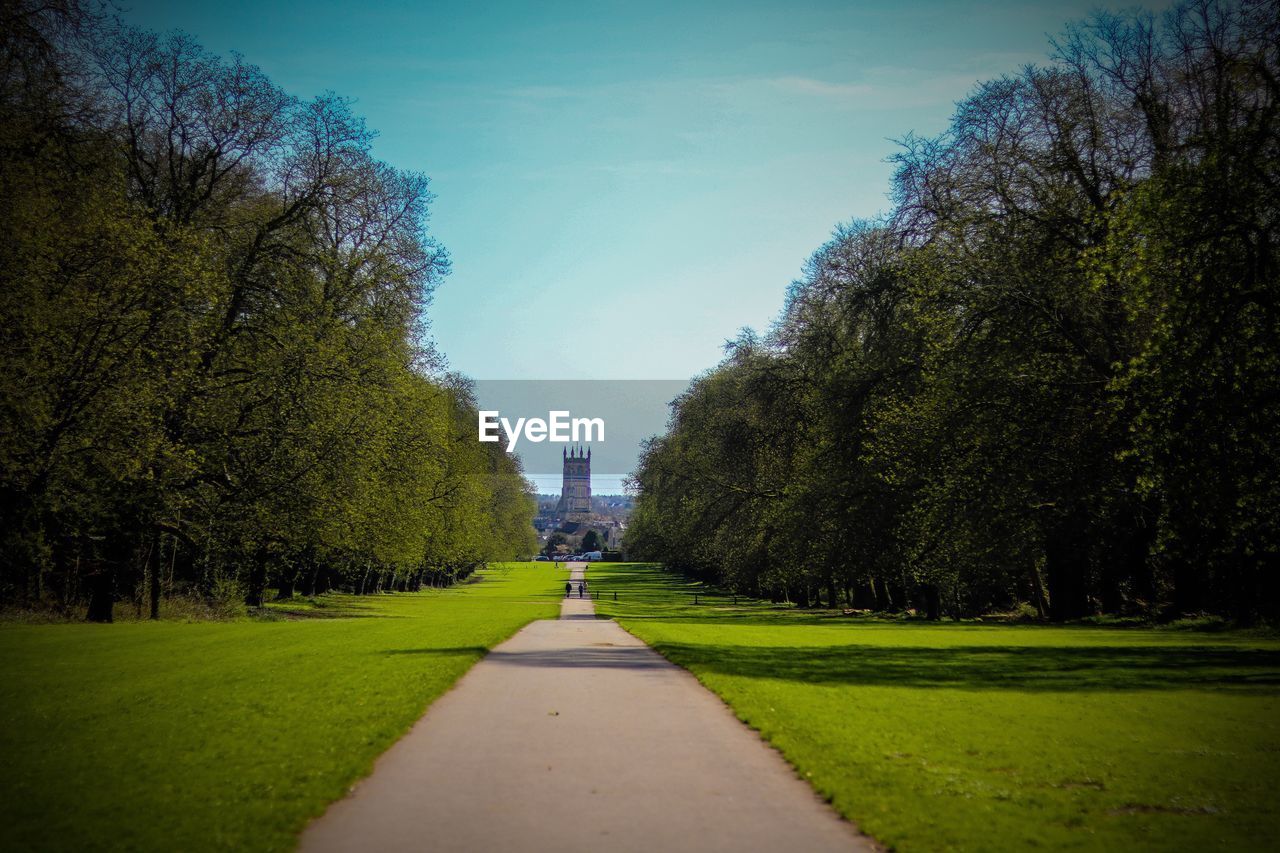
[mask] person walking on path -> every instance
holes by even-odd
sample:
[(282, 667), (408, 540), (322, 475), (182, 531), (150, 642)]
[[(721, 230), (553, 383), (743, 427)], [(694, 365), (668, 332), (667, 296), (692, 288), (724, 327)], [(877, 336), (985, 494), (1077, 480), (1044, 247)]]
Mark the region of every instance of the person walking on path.
[(566, 582), (565, 587), (565, 597), (571, 597), (572, 584), (570, 582)]

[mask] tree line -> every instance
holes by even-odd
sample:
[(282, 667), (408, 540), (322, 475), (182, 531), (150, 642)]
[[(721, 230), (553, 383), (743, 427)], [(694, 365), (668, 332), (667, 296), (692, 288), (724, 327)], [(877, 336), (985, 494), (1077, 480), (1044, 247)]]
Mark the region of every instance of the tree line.
[(269, 588), (285, 595), (339, 586), (361, 592), (452, 582), (489, 560), (532, 552), (534, 503), (517, 461), (498, 447), (474, 442), (475, 407), (468, 381), (448, 373), (425, 339), (425, 306), (450, 263), (425, 228), (431, 195), (425, 175), (394, 169), (370, 155), (371, 133), (345, 100), (330, 93), (306, 101), (289, 95), (243, 58), (212, 55), (183, 33), (164, 36), (124, 26), (79, 0), (16, 0), (0, 11), (0, 337), (0, 606), (86, 606), (89, 619), (110, 621), (115, 600), (132, 600), (156, 617), (165, 594), (242, 597), (258, 606)]
[(1105, 613), (1170, 617), (1205, 612), (1246, 621), (1280, 616), (1280, 288), (1276, 255), (1280, 210), (1280, 7), (1273, 3), (1190, 0), (1156, 15), (1102, 13), (1066, 29), (1046, 62), (975, 86), (940, 136), (901, 139), (888, 216), (841, 226), (808, 262), (767, 335), (747, 331), (728, 345), (725, 359), (674, 402), (668, 432), (649, 443), (633, 480), (640, 496), (627, 539), (630, 553), (678, 566), (741, 590), (812, 605), (918, 610), (935, 619), (1017, 608), (1060, 620)]

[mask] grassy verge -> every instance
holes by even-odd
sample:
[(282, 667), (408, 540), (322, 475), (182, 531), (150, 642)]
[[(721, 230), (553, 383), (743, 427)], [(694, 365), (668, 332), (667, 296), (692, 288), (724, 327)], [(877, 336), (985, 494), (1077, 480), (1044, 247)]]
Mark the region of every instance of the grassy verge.
[(288, 850), (306, 821), (343, 794), (440, 694), (492, 647), (532, 620), (556, 615), (565, 573), (544, 564), (510, 564), (490, 568), (479, 581), (448, 590), (377, 597), (327, 596), (319, 604), (276, 605), (277, 621), (0, 626), (0, 751), (4, 766), (0, 792), (0, 849)]
[(1280, 850), (1280, 641), (1263, 635), (1124, 628), (889, 622), (806, 612), (714, 596), (692, 603), (701, 586), (648, 565), (594, 565), (589, 573), (599, 610), (689, 670), (780, 750), (838, 810), (884, 843), (900, 850), (1109, 849)]

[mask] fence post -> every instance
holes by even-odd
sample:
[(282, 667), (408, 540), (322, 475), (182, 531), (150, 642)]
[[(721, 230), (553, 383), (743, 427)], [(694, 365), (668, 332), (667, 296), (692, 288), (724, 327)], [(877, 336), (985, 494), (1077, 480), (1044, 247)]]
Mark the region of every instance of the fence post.
[(616, 603), (617, 599), (617, 593), (615, 590), (613, 593), (613, 599)]

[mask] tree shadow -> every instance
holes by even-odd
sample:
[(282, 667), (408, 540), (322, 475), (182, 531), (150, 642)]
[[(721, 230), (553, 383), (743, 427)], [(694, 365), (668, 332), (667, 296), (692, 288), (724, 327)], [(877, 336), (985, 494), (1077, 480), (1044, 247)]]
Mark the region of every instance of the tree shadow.
[(376, 600), (361, 601), (349, 598), (343, 599), (308, 599), (299, 597), (292, 600), (267, 602), (260, 610), (263, 616), (293, 620), (371, 618), (388, 618), (397, 619), (406, 617), (386, 612)]
[(362, 619), (385, 618), (396, 619), (404, 617), (378, 612), (360, 612), (352, 610), (320, 610), (292, 609), (278, 607), (267, 609), (262, 609), (262, 615), (268, 618), (282, 619), (292, 621), (344, 619)]
[(826, 684), (1060, 691), (1101, 690), (1109, 691), (1196, 688), (1274, 693), (1280, 686), (1280, 651), (1232, 648), (1145, 646), (1000, 646), (906, 647), (850, 644), (830, 647), (796, 646), (746, 646), (658, 642), (656, 649), (675, 663), (699, 672)]
[(579, 669), (602, 668), (638, 670), (650, 670), (671, 667), (670, 663), (645, 645), (616, 645), (609, 643), (600, 643), (587, 647), (558, 648), (523, 651), (490, 651), (482, 646), (384, 650), (380, 654), (395, 655), (453, 656), (469, 654), (483, 656), (485, 661), (505, 666), (532, 667), (555, 669)]
[(385, 650), (380, 654), (393, 656), (400, 655), (452, 656), (461, 655), (485, 655), (489, 650), (483, 646), (464, 646), (462, 647), (445, 647), (410, 649), (397, 649)]
[(594, 613), (562, 613), (558, 618), (559, 621), (589, 620), (595, 622), (599, 616)]
[(587, 648), (549, 649), (519, 652), (497, 651), (491, 653), (485, 660), (507, 666), (538, 667), (557, 669), (580, 669), (603, 668), (642, 671), (670, 668), (669, 662), (645, 645), (624, 645), (598, 644)]

